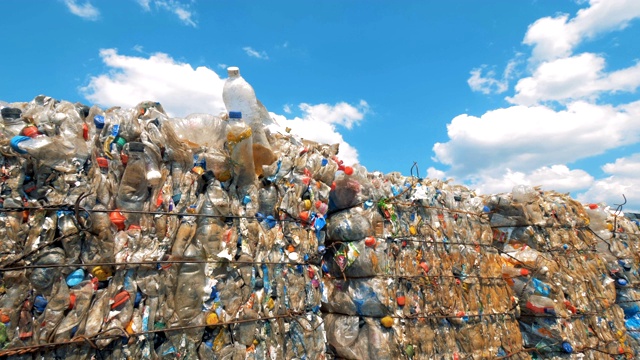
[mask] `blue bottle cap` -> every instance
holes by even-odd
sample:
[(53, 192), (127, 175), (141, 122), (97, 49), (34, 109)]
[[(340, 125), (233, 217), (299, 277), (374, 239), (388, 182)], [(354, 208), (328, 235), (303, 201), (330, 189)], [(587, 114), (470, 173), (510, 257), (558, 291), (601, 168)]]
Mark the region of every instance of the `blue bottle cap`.
[(31, 138), (30, 137), (18, 135), (19, 136), (14, 136), (10, 141), (10, 145), (13, 150), (20, 154), (25, 154), (28, 152), (24, 150), (20, 148), (19, 148), (18, 144), (24, 141), (30, 140)]
[(565, 342), (562, 343), (562, 347), (563, 349), (566, 353), (572, 353), (573, 351), (573, 349), (570, 343), (565, 341)]
[(251, 202), (251, 200), (250, 196), (246, 195), (243, 198), (243, 202), (242, 200), (243, 205), (245, 205)]
[(111, 130), (111, 134), (113, 137), (117, 137), (120, 131), (120, 125), (118, 124), (114, 124)]
[(41, 295), (37, 295), (34, 300), (33, 305), (33, 306), (37, 311), (41, 313), (44, 312), (45, 309), (48, 303), (48, 301)]
[(84, 280), (85, 274), (84, 270), (80, 268), (74, 271), (66, 277), (66, 282), (69, 287), (73, 287), (77, 285)]
[(619, 279), (616, 279), (618, 285), (622, 286), (626, 286), (628, 283), (625, 279), (621, 278), (617, 278)]
[(483, 212), (488, 213), (491, 211), (489, 207), (488, 206), (484, 206), (483, 208)]
[(241, 112), (237, 111), (230, 111), (229, 114), (229, 118), (236, 119), (241, 119), (242, 117), (242, 116)]
[(97, 129), (103, 129), (105, 124), (105, 121), (104, 116), (100, 115), (96, 115), (95, 117), (94, 115), (94, 123)]
[(134, 307), (137, 309), (142, 299), (142, 293), (138, 290), (136, 294), (136, 296), (134, 302)]
[(327, 165), (328, 163), (328, 159), (324, 158), (323, 158), (321, 162), (321, 166), (323, 166), (323, 167)]

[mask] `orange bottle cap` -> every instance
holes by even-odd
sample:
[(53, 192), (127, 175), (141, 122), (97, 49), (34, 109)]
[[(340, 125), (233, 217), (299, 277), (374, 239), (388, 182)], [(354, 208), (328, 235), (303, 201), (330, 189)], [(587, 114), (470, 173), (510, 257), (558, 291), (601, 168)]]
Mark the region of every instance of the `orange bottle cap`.
[(124, 216), (119, 210), (120, 209), (115, 209), (117, 210), (110, 212), (109, 217), (112, 223), (116, 226), (118, 230), (124, 230), (126, 218)]

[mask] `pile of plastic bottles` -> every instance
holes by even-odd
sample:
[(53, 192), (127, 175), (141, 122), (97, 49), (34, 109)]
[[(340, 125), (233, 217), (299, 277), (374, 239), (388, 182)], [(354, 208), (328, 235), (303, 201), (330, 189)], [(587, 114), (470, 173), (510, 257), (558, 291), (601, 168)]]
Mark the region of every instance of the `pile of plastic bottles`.
[(603, 204), (584, 206), (566, 195), (517, 186), (511, 194), (480, 196), (463, 186), (396, 173), (382, 174), (340, 161), (338, 146), (309, 142), (286, 132), (270, 132), (266, 126), (273, 121), (237, 68), (231, 68), (222, 94), (228, 112), (220, 115), (193, 114), (183, 118), (170, 118), (158, 102), (143, 102), (132, 109), (90, 107), (40, 96), (28, 103), (1, 103), (0, 136), (0, 356), (83, 359), (96, 358), (345, 359), (424, 359), (635, 358), (640, 351), (639, 265), (638, 224), (607, 210)]
[(595, 204), (584, 206), (566, 195), (542, 191), (528, 186), (516, 186), (511, 194), (488, 197), (487, 205), (491, 208), (495, 244), (511, 269), (523, 269), (527, 274), (512, 279), (509, 284), (518, 300), (519, 323), (525, 348), (535, 349), (534, 354), (540, 358), (572, 358), (576, 356), (590, 359), (637, 358), (639, 351), (636, 317), (638, 304), (634, 289), (640, 284), (637, 280), (638, 252), (638, 225)]

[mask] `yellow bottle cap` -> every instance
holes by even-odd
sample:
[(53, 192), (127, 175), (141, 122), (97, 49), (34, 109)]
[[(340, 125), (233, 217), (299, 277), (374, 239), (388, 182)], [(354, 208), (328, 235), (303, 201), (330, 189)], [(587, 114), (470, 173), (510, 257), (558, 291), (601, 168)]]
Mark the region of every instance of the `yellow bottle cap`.
[(100, 281), (105, 281), (110, 277), (112, 276), (111, 272), (107, 269), (106, 269), (101, 266), (96, 266), (91, 271), (94, 276)]
[(207, 325), (214, 325), (218, 323), (219, 321), (217, 314), (214, 312), (207, 314), (206, 321)]

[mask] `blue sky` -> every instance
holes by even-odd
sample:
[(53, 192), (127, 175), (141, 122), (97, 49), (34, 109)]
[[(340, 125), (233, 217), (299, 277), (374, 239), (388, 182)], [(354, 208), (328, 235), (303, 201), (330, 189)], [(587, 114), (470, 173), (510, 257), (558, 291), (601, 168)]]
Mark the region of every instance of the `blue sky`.
[(224, 110), (221, 94), (227, 66), (237, 66), (275, 119), (303, 137), (322, 142), (341, 142), (341, 154), (347, 163), (358, 161), (372, 171), (407, 173), (416, 160), (422, 176), (449, 178), (485, 193), (508, 191), (516, 184), (542, 185), (543, 189), (569, 192), (583, 202), (620, 203), (624, 192), (629, 200), (628, 209), (640, 209), (640, 105), (638, 94), (640, 82), (640, 0), (437, 1), (302, 1), (54, 0), (5, 0), (0, 3), (2, 14), (3, 55), (0, 59), (0, 101), (28, 101), (40, 93), (66, 100), (108, 106), (133, 106), (144, 99), (160, 101), (173, 117), (195, 112), (218, 113)]

